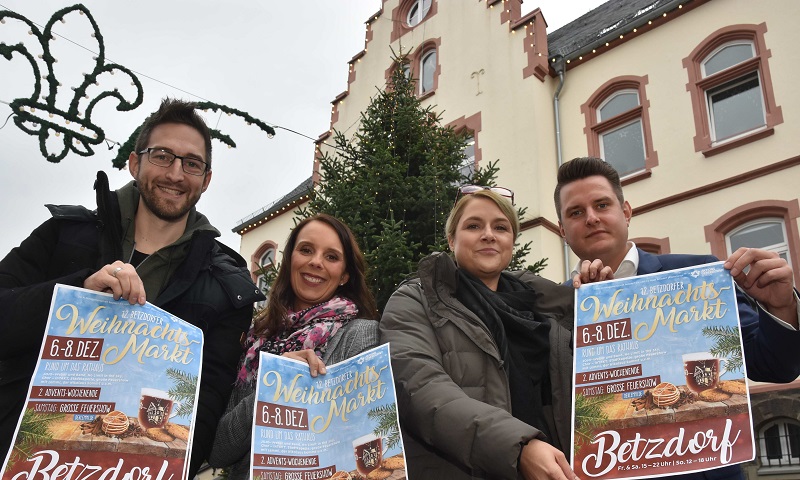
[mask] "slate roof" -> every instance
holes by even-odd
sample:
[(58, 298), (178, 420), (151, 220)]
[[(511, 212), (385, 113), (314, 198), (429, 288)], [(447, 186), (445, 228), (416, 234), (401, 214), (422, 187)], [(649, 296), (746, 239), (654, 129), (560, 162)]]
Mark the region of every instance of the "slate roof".
[(235, 233), (238, 233), (250, 224), (259, 222), (261, 220), (268, 217), (271, 213), (276, 213), (286, 207), (287, 204), (291, 204), (298, 200), (305, 195), (312, 191), (313, 185), (312, 177), (308, 177), (307, 179), (297, 186), (291, 191), (282, 197), (250, 215), (240, 220), (238, 225), (231, 230)]
[(559, 55), (567, 59), (573, 59), (612, 39), (618, 38), (620, 34), (626, 33), (669, 11), (689, 2), (685, 0), (610, 0), (585, 14), (548, 35), (548, 52), (550, 58)]

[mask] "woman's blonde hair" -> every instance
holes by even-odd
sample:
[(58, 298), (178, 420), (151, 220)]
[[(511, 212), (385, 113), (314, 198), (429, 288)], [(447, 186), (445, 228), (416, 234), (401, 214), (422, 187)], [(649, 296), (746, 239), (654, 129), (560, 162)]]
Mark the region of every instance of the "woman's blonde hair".
[(513, 233), (515, 240), (520, 230), (520, 222), (516, 211), (510, 201), (506, 198), (489, 190), (479, 190), (477, 192), (465, 195), (458, 200), (448, 216), (446, 223), (445, 230), (448, 241), (454, 239), (458, 223), (463, 214), (464, 209), (469, 202), (477, 198), (485, 198), (494, 202), (511, 224)]

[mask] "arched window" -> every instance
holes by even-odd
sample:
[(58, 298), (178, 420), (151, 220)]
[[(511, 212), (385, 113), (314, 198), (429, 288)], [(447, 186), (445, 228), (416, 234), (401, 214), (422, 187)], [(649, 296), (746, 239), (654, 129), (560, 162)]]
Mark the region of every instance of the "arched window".
[(649, 176), (649, 170), (658, 164), (656, 152), (653, 150), (648, 111), (649, 107), (644, 88), (647, 83), (647, 77), (626, 76), (613, 79), (607, 82), (597, 90), (581, 108), (584, 113), (586, 121), (585, 131), (587, 136), (589, 154), (604, 159), (615, 168), (626, 183), (644, 176)]
[(438, 52), (442, 38), (432, 38), (424, 42), (416, 49), (407, 55), (402, 65), (398, 66), (396, 62), (392, 62), (385, 72), (385, 79), (388, 80), (397, 69), (401, 69), (406, 78), (412, 78), (416, 80), (419, 98), (425, 98), (435, 93), (438, 85), (438, 79), (441, 72), (441, 68), (439, 64)]
[[(598, 133), (602, 158), (613, 165), (622, 177), (645, 169), (645, 158), (644, 141), (641, 118), (637, 117), (620, 125)], [(603, 102), (597, 110), (597, 120), (598, 124), (638, 107), (640, 106), (638, 92), (634, 90), (622, 90), (615, 93)]]
[(481, 129), (481, 114), (479, 112), (468, 117), (464, 116), (458, 118), (447, 124), (447, 127), (451, 128), (458, 134), (464, 136), (465, 143), (462, 149), (463, 160), (459, 168), (460, 173), (466, 177), (470, 177), (474, 172), (481, 159), (481, 153), (479, 137)]
[[(722, 142), (751, 131), (764, 127), (766, 123), (761, 84), (757, 70), (705, 90), (712, 142)], [(710, 54), (701, 64), (704, 79), (712, 77), (722, 71), (740, 64), (754, 57), (755, 53), (753, 43), (749, 41), (735, 41), (722, 46)]]
[(474, 135), (470, 134), (466, 139), (466, 142), (462, 151), (464, 158), (459, 170), (463, 177), (470, 177), (474, 173), (476, 160), (475, 159), (475, 140)]
[[(704, 227), (706, 240), (710, 245), (712, 254), (723, 260), (740, 247), (760, 248), (773, 251), (785, 259), (791, 267), (800, 253), (800, 232), (798, 228), (798, 219), (800, 219), (800, 201), (794, 199), (789, 201), (763, 200), (741, 205), (727, 212), (711, 224)], [(793, 269), (795, 282), (800, 284), (800, 273)]]
[(262, 272), (258, 277), (258, 281), (257, 285), (260, 290), (266, 295), (269, 289), (268, 281), (267, 280), (267, 276), (263, 270), (267, 269), (275, 263), (275, 248), (268, 248), (262, 255), (259, 259), (259, 265)]
[(403, 75), (404, 75), (406, 79), (410, 79), (412, 76), (412, 69), (410, 63), (404, 63), (401, 68), (402, 68)]
[(758, 435), (760, 458), (762, 467), (800, 467), (800, 423), (791, 419), (778, 419), (765, 424), (759, 431)]
[(735, 25), (723, 28), (715, 32), (698, 45), (683, 62), (689, 77), (687, 88), (691, 96), (694, 113), (696, 133), (694, 140), (696, 150), (708, 156), (754, 141), (774, 133), (773, 127), (783, 122), (781, 108), (776, 105), (772, 87), (768, 59), (771, 55), (765, 43), (766, 24), (754, 25)]
[(410, 8), (407, 15), (406, 22), (409, 27), (413, 27), (419, 24), (429, 13), (431, 6), (431, 0), (415, 0)]
[(782, 218), (766, 218), (747, 223), (733, 230), (726, 235), (726, 244), (729, 255), (741, 247), (758, 248), (775, 252), (791, 265), (789, 250), (785, 225)]
[(391, 15), (392, 29), (390, 35), (390, 42), (394, 42), (406, 34), (414, 30), (432, 18), (437, 14), (439, 0), (400, 0), (392, 10)]
[[(259, 289), (266, 295), (268, 295), (270, 285), (276, 271), (276, 258), (277, 246), (274, 242), (266, 241), (255, 251), (251, 257), (251, 269), (254, 281)], [(265, 300), (256, 305), (260, 308), (264, 306)]]
[(431, 91), (435, 88), (434, 77), (437, 66), (437, 56), (436, 49), (431, 49), (425, 52), (424, 52), (420, 60), (420, 90), (421, 94)]

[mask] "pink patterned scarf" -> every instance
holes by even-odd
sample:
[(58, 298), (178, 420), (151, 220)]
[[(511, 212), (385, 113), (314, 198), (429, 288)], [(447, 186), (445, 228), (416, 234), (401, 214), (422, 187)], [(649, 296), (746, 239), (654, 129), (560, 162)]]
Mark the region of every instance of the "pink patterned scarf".
[(282, 332), (269, 338), (256, 334), (252, 326), (247, 337), (247, 350), (242, 362), (237, 378), (237, 384), (253, 384), (257, 375), (259, 363), (259, 352), (263, 351), (279, 355), (288, 352), (311, 349), (320, 357), (325, 353), (328, 341), (341, 327), (358, 314), (358, 307), (350, 300), (337, 295), (326, 302), (308, 308), (299, 312), (287, 311), (288, 325)]

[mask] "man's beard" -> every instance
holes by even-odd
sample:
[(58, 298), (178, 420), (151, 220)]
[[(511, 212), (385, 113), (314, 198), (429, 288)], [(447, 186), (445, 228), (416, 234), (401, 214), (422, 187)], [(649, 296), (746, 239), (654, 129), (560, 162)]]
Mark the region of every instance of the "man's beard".
[(196, 204), (199, 200), (200, 196), (199, 191), (196, 198), (187, 197), (183, 204), (176, 204), (166, 201), (158, 196), (154, 190), (159, 188), (152, 183), (147, 185), (140, 185), (139, 191), (140, 197), (145, 205), (157, 218), (167, 221), (174, 221), (179, 220), (187, 214)]

